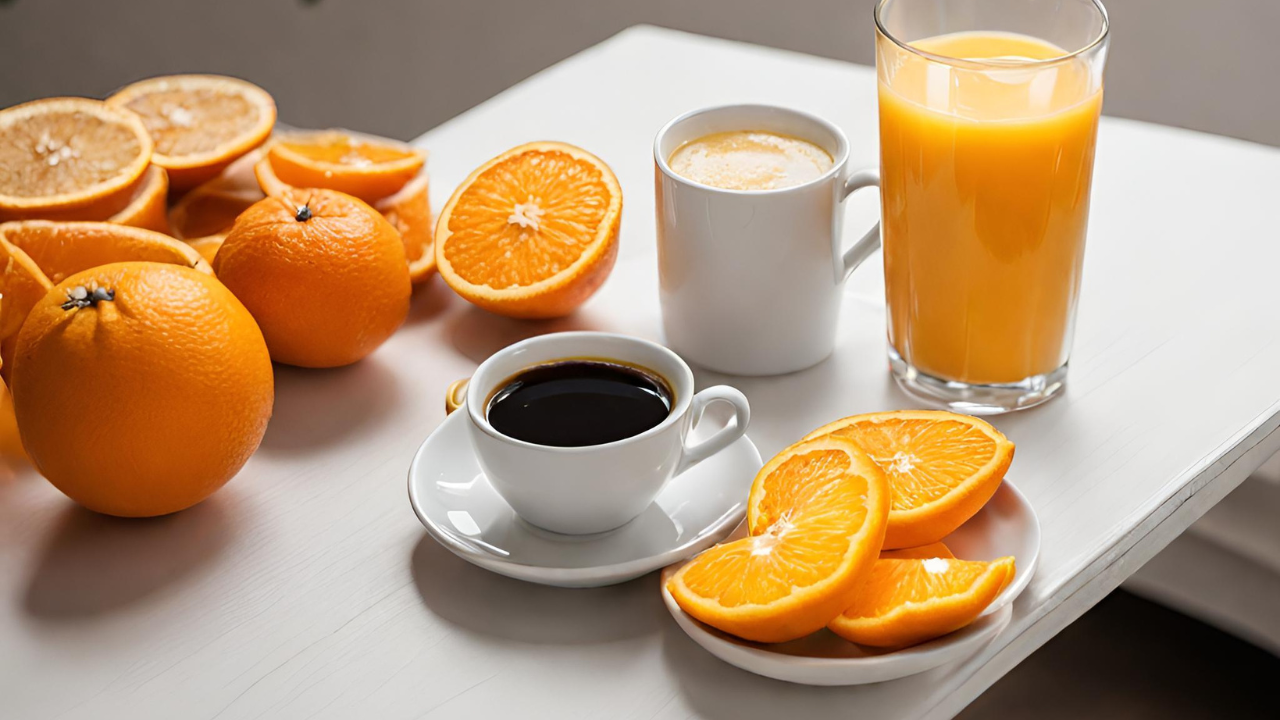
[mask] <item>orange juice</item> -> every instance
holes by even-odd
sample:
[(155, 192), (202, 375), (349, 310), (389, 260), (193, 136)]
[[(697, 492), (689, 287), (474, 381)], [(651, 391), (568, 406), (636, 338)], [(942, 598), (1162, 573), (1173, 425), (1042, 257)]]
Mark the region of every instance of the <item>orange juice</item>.
[(921, 372), (946, 380), (975, 384), (1012, 383), (1054, 371), (1066, 362), (1081, 274), (1097, 124), (1102, 102), (1101, 80), (1084, 61), (1073, 58), (1044, 62), (1067, 55), (1061, 48), (1033, 37), (1004, 33), (953, 33), (909, 43), (926, 55), (898, 51), (887, 61), (882, 53), (879, 91), (884, 255), (890, 342), (897, 354)]

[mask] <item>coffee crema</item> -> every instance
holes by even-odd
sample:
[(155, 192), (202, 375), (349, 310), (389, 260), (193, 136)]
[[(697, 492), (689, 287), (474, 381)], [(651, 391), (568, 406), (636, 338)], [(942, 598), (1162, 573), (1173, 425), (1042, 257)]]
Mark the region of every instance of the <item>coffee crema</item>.
[(673, 393), (666, 381), (652, 371), (610, 361), (569, 359), (534, 366), (521, 371), (504, 382), (487, 402), (486, 419), (499, 433), (524, 442), (555, 447), (583, 447), (614, 442), (638, 435), (661, 424), (670, 414), (673, 406)]
[(798, 138), (762, 131), (730, 131), (710, 134), (683, 144), (671, 154), (668, 164), (673, 172), (691, 181), (723, 189), (738, 190), (769, 190), (801, 185), (822, 176), (835, 164), (833, 158), (819, 146)]

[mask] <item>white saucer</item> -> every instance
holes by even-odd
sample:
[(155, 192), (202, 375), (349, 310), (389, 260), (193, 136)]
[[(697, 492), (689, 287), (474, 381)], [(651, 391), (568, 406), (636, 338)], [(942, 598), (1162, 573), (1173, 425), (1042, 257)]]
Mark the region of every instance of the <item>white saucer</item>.
[[(665, 587), (665, 579), (686, 562), (675, 563), (664, 571), (662, 594), (665, 604), (681, 628), (698, 644), (727, 663), (757, 674), (789, 682), (812, 685), (852, 685), (879, 682), (916, 674), (971, 655), (997, 635), (1011, 620), (1013, 600), (1026, 588), (1036, 569), (1040, 545), (1040, 527), (1035, 511), (1023, 495), (1006, 479), (988, 504), (973, 518), (943, 541), (959, 559), (988, 560), (1014, 555), (1018, 571), (1013, 582), (1004, 590), (978, 620), (967, 627), (932, 641), (892, 652), (854, 645), (825, 630), (792, 642), (770, 645), (741, 640), (705, 625), (683, 612)], [(746, 533), (744, 524), (732, 536)]]
[(624, 582), (696, 554), (726, 537), (744, 516), (745, 502), (752, 482), (763, 463), (755, 446), (746, 435), (720, 452), (671, 480), (648, 509), (633, 521), (616, 530), (589, 536), (562, 535), (537, 528), (521, 521), (487, 481), (473, 455), (465, 424), (469, 421), (465, 412), (452, 412), (419, 449), (410, 468), (408, 486), (411, 505), (430, 535), (454, 554), (480, 567), (520, 580), (563, 587), (594, 587)]

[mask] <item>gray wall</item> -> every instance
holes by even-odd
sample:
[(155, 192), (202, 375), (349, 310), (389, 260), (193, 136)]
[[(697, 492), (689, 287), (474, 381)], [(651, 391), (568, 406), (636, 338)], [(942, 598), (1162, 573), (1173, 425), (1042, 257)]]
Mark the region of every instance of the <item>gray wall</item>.
[[(872, 64), (872, 0), (243, 0), (0, 0), (0, 107), (58, 93), (100, 96), (134, 79), (157, 74), (200, 71), (239, 75), (262, 85), (277, 97), (284, 122), (309, 127), (341, 126), (408, 139), (547, 66), (630, 25), (643, 22)], [(1280, 0), (1109, 0), (1113, 39), (1106, 108), (1108, 114), (1179, 125), (1280, 146)]]

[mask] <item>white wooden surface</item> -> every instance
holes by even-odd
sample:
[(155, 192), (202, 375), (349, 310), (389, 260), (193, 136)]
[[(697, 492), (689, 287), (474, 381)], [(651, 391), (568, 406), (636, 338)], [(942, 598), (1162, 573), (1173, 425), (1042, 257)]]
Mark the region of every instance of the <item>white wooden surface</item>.
[[(1280, 254), (1274, 207), (1280, 183), (1280, 150), (1151, 125), (1105, 118), (1101, 128), (1082, 304), (1068, 393), (1045, 407), (995, 421), (1019, 446), (1012, 475), (1039, 510), (1045, 536), (1040, 568), (1004, 634), (972, 660), (903, 681), (846, 689), (808, 688), (759, 679), (721, 663), (684, 637), (662, 609), (655, 576), (600, 590), (564, 590), (521, 584), (466, 565), (429, 540), (406, 503), (405, 473), (415, 448), (443, 417), (441, 391), (495, 349), (530, 333), (596, 327), (658, 338), (650, 140), (663, 121), (693, 107), (731, 101), (765, 101), (829, 116), (850, 134), (855, 165), (876, 163), (874, 72), (865, 67), (638, 27), (553, 68), (425, 135), (437, 207), (475, 164), (518, 142), (551, 137), (595, 151), (616, 169), (626, 194), (621, 254), (616, 271), (598, 296), (572, 319), (538, 325), (507, 321), (468, 307), (437, 281), (417, 295), (408, 325), (370, 359), (349, 369), (321, 372), (279, 368), (275, 415), (262, 448), (238, 478), (208, 502), (176, 516), (148, 521), (119, 521), (81, 511), (18, 463), (0, 467), (0, 718), (608, 718), (949, 717), (1132, 573), (1280, 446), (1280, 308), (1273, 291)], [(754, 439), (767, 455), (821, 423), (851, 413), (913, 405), (887, 378), (879, 263), (870, 262), (849, 283), (838, 349), (831, 359), (810, 371), (770, 380), (735, 380), (703, 373), (700, 384), (731, 381), (751, 397)], [(431, 93), (433, 68), (422, 68), (421, 84), (402, 91)]]

